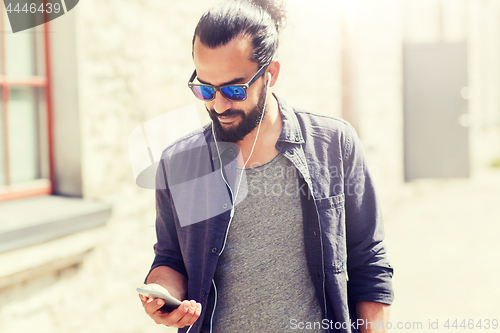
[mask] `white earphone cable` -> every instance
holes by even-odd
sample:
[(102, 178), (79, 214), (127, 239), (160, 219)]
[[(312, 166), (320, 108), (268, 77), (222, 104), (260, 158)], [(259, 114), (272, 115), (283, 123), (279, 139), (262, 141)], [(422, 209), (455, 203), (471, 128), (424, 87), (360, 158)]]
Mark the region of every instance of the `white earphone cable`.
[[(267, 97), (265, 100), (257, 130), (256, 137), (252, 146), (249, 156), (244, 164), (241, 172), (236, 190), (236, 197), (234, 194), (230, 186), (224, 176), (222, 170), (222, 161), (215, 134), (213, 123), (212, 126), (212, 133), (214, 138), (214, 142), (217, 150), (220, 166), (221, 174), (222, 178), (229, 189), (231, 194), (232, 204), (229, 222), (227, 227), (223, 244), (221, 251), (219, 252), (219, 256), (221, 255), (225, 248), (230, 227), (234, 214), (237, 196), (239, 191), (243, 174), (245, 172), (245, 168), (251, 157), (253, 153), (260, 132), (260, 128), (266, 108), (267, 104)], [(211, 316), (210, 323), (210, 333), (212, 333), (212, 328), (213, 320), (217, 303), (217, 290), (216, 285), (214, 279), (212, 279), (212, 283), (214, 287), (215, 295), (214, 305)], [(270, 78), (266, 85), (266, 94), (270, 84)], [(190, 332), (188, 330), (186, 333)]]
[[(219, 253), (219, 257), (224, 250), (227, 242), (228, 233), (234, 214), (237, 197), (240, 188), (241, 182), (245, 168), (251, 157), (254, 151), (259, 134), (262, 121), (265, 111), (267, 103), (267, 99), (266, 97), (264, 104), (258, 126), (256, 136), (249, 155), (243, 166), (236, 189), (236, 193), (233, 197), (233, 192), (231, 188), (228, 184), (224, 177), (223, 178), (226, 184), (229, 188), (232, 196), (232, 205), (230, 215), (230, 219), (226, 231), (222, 249)], [(219, 159), (221, 166), (221, 174), (222, 172), (222, 163), (221, 158), (219, 153)], [(269, 79), (266, 87), (269, 87)], [(214, 135), (214, 140), (216, 140), (215, 137)], [(217, 143), (215, 142), (215, 143), (217, 147)], [(267, 88), (266, 91), (267, 94)], [(213, 131), (213, 125), (212, 128)]]

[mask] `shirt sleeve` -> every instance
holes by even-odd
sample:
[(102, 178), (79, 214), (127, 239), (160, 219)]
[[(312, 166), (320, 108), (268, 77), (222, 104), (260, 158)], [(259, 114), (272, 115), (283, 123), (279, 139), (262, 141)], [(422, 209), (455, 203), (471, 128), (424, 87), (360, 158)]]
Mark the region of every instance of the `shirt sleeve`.
[(177, 224), (175, 220), (173, 203), (171, 193), (168, 186), (166, 174), (167, 163), (165, 158), (161, 158), (156, 175), (156, 187), (155, 191), (156, 205), (156, 228), (157, 242), (154, 246), (155, 257), (150, 270), (144, 281), (153, 269), (160, 266), (167, 266), (179, 272), (187, 277), (187, 274), (179, 244), (177, 229)]
[(380, 207), (375, 191), (372, 177), (366, 161), (364, 152), (359, 139), (354, 129), (349, 125), (345, 136), (344, 165), (344, 179), (347, 251), (348, 289), (349, 303), (355, 304), (361, 301), (367, 301), (391, 304), (394, 298), (392, 282), (393, 270), (387, 257), (386, 247), (383, 241), (384, 237), (384, 230)]

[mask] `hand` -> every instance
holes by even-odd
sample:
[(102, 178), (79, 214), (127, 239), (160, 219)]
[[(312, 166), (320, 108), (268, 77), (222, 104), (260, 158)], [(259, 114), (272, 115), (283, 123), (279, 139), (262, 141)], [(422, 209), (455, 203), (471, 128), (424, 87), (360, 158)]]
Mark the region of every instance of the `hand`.
[[(193, 324), (199, 317), (201, 313), (201, 304), (193, 300), (189, 301), (185, 299), (178, 308), (170, 312), (165, 312), (159, 309), (165, 304), (164, 299), (154, 298), (149, 298), (143, 295), (139, 295), (146, 313), (154, 320), (156, 324), (161, 324), (169, 327), (182, 328)], [(170, 293), (163, 287), (157, 284), (148, 284), (143, 286), (143, 288), (162, 291), (170, 295)]]

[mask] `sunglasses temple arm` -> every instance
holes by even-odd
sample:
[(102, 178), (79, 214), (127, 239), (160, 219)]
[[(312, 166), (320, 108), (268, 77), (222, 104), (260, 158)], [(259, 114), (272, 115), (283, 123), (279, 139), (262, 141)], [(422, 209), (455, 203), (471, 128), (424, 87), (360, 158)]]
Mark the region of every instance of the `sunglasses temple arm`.
[(192, 83), (196, 77), (197, 74), (196, 69), (195, 69), (189, 81), (188, 80), (188, 84)]

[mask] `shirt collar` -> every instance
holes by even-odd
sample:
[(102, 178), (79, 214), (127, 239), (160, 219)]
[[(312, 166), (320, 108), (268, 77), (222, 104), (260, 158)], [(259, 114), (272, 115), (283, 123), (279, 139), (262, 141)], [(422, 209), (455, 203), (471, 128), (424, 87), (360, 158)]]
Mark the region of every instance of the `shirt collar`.
[(284, 142), (296, 144), (300, 144), (304, 143), (301, 129), (296, 116), (292, 108), (280, 97), (273, 93), (273, 94), (278, 102), (279, 110), (282, 116), (282, 130), (280, 135), (277, 142)]

